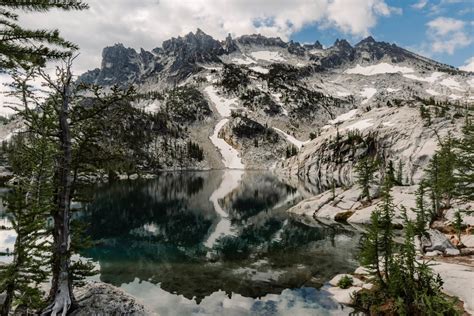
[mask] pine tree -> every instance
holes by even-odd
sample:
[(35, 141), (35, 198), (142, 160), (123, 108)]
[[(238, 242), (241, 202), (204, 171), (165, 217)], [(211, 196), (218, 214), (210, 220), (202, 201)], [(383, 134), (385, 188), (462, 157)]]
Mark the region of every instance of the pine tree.
[(426, 210), (425, 201), (425, 189), (426, 185), (424, 181), (421, 181), (417, 190), (415, 194), (416, 196), (416, 209), (412, 209), (416, 214), (416, 220), (414, 228), (416, 235), (422, 235), (426, 234), (426, 227), (430, 220)]
[(371, 290), (358, 292), (354, 299), (357, 305), (371, 315), (461, 315), (455, 304), (455, 301), (448, 298), (441, 292), (442, 282), (439, 276), (435, 275), (427, 262), (418, 262), (416, 258), (416, 251), (414, 243), (415, 233), (415, 227), (408, 219), (405, 208), (401, 207), (404, 221), (404, 241), (401, 245), (399, 251), (395, 253), (395, 245), (393, 227), (390, 223), (393, 219), (393, 204), (390, 194), (390, 185), (387, 180), (384, 184), (382, 203), (371, 215), (371, 223), (366, 233), (361, 251), (361, 264), (367, 268), (372, 276), (371, 282), (375, 285)]
[(474, 126), (470, 118), (466, 116), (466, 121), (462, 130), (463, 134), (461, 140), (455, 143), (456, 157), (456, 170), (454, 175), (456, 184), (455, 195), (464, 200), (470, 201), (474, 200), (474, 186), (472, 185), (474, 181)]
[(79, 0), (9, 0), (7, 1), (0, 1), (0, 69), (20, 67), (29, 67), (33, 65), (44, 65), (48, 59), (58, 59), (67, 57), (71, 55), (71, 50), (77, 49), (77, 46), (70, 42), (63, 39), (57, 30), (32, 30), (22, 27), (19, 23), (18, 11), (29, 12), (44, 12), (55, 8), (65, 10), (83, 10), (89, 7)]
[(443, 209), (451, 207), (451, 200), (455, 193), (456, 186), (455, 167), (457, 159), (454, 149), (454, 141), (449, 134), (448, 137), (440, 141), (440, 148), (436, 151), (428, 165), (426, 172), (427, 178), (427, 182), (430, 192), (432, 203), (432, 212), (434, 218), (443, 218)]
[[(86, 262), (71, 263), (71, 255), (80, 248), (78, 231), (71, 231), (71, 205), (78, 183), (78, 174), (85, 170), (102, 166), (94, 153), (100, 146), (99, 139), (105, 144), (111, 143), (103, 133), (108, 130), (115, 130), (114, 126), (110, 127), (111, 122), (122, 122), (113, 115), (131, 107), (130, 103), (121, 102), (135, 92), (133, 89), (122, 91), (114, 86), (111, 92), (103, 93), (100, 88), (72, 84), (72, 59), (68, 59), (56, 72), (57, 78), (53, 79), (40, 68), (28, 70), (25, 76), (14, 74), (18, 96), (23, 102), (23, 108), (18, 110), (18, 115), (26, 122), (27, 132), (47, 140), (54, 150), (54, 154), (47, 160), (51, 177), (46, 180), (52, 189), (50, 195), (41, 199), (50, 203), (49, 214), (53, 219), (52, 235), (53, 239), (51, 266), (52, 280), (48, 307), (44, 308), (44, 313), (49, 314), (67, 313), (71, 309), (75, 309), (75, 301), (72, 289), (75, 281), (81, 281), (82, 275), (90, 273), (90, 265)], [(28, 83), (35, 75), (39, 75), (49, 87), (50, 94), (42, 103), (35, 97)], [(88, 98), (88, 107), (81, 106), (87, 95), (94, 95), (92, 99)], [(98, 155), (107, 157), (108, 151), (103, 151)], [(35, 163), (43, 160), (37, 159)]]
[(451, 200), (454, 194), (456, 184), (455, 173), (455, 167), (457, 158), (454, 152), (454, 141), (450, 134), (440, 143), (439, 156), (439, 181), (440, 193), (442, 198), (444, 202), (444, 208), (451, 208)]
[(463, 221), (461, 213), (459, 210), (457, 210), (454, 215), (454, 219), (453, 226), (456, 231), (459, 242), (461, 242), (461, 233), (463, 225)]
[(385, 175), (393, 185), (394, 184), (400, 185), (400, 184), (397, 180), (395, 174), (395, 170), (393, 165), (393, 161), (391, 159), (388, 164), (387, 170)]
[(375, 158), (371, 157), (366, 157), (359, 160), (355, 168), (356, 173), (356, 177), (357, 183), (362, 190), (361, 198), (365, 198), (369, 201), (371, 201), (370, 190), (370, 185), (374, 183), (374, 175), (378, 168), (378, 162)]
[[(12, 221), (12, 225), (17, 234), (13, 253), (14, 257), (13, 262), (2, 269), (0, 276), (0, 291), (5, 292), (5, 300), (1, 310), (1, 315), (8, 315), (13, 304), (35, 310), (41, 310), (43, 295), (39, 285), (47, 280), (49, 267), (48, 263), (51, 256), (50, 245), (46, 238), (50, 232), (47, 228), (46, 220), (53, 206), (51, 198), (53, 191), (53, 187), (51, 183), (53, 167), (52, 163), (55, 152), (54, 148), (47, 138), (38, 134), (29, 133), (24, 136), (16, 136), (14, 145), (9, 149), (9, 161), (16, 175), (16, 181), (10, 187), (10, 191), (7, 198), (7, 211)], [(38, 118), (43, 119), (44, 115)]]
[(374, 278), (373, 282), (377, 284), (382, 287), (386, 287), (385, 281), (383, 277), (383, 269), (380, 264), (380, 260), (379, 259), (381, 254), (380, 243), (380, 218), (381, 216), (379, 211), (375, 210), (371, 215), (370, 220), (370, 224), (364, 236), (359, 259), (361, 264), (366, 268)]
[(430, 194), (430, 198), (432, 203), (431, 214), (433, 219), (439, 218), (442, 214), (441, 213), (441, 191), (439, 182), (439, 157), (437, 153), (435, 153), (432, 158), (428, 166), (426, 171), (427, 177), (427, 184), (429, 188)]
[(394, 249), (394, 240), (393, 223), (394, 209), (393, 200), (390, 193), (391, 183), (385, 179), (382, 194), (382, 200), (380, 204), (371, 215), (371, 223), (365, 236), (361, 253), (361, 262), (371, 273), (375, 278), (377, 285), (382, 288), (387, 288), (391, 278), (385, 269), (391, 265)]

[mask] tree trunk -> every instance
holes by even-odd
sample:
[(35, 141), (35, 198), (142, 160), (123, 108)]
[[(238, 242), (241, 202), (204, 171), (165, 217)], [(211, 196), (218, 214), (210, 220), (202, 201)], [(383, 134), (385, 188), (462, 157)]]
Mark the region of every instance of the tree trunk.
[(71, 138), (68, 119), (69, 113), (69, 105), (71, 74), (69, 64), (67, 68), (66, 78), (63, 83), (62, 98), (62, 103), (58, 109), (59, 121), (59, 137), (60, 149), (56, 174), (57, 181), (56, 209), (53, 215), (54, 221), (53, 235), (54, 239), (54, 250), (52, 268), (53, 277), (51, 291), (50, 290), (51, 303), (46, 309), (43, 314), (58, 315), (56, 314), (66, 315), (70, 308), (75, 306), (75, 301), (72, 289), (72, 279), (69, 267), (70, 265), (70, 245), (71, 241), (70, 230), (70, 208), (72, 181), (71, 171), (72, 167)]

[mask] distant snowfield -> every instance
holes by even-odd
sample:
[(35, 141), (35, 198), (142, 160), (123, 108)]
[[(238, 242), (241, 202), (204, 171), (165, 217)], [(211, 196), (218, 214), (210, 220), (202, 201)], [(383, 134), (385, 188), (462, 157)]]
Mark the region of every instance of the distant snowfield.
[(353, 109), (346, 113), (342, 114), (338, 116), (333, 120), (329, 120), (328, 123), (331, 124), (335, 124), (349, 120), (355, 116), (358, 112), (358, 110), (357, 109)]
[(347, 97), (351, 95), (351, 93), (343, 91), (336, 91), (336, 95), (339, 97)]
[(250, 67), (248, 68), (256, 72), (263, 74), (268, 74), (269, 72), (269, 70), (263, 67), (259, 66), (252, 66), (254, 67)]
[(252, 57), (258, 60), (262, 60), (270, 62), (274, 62), (285, 61), (285, 59), (281, 56), (279, 52), (267, 51), (257, 51), (255, 52), (250, 53), (250, 54)]
[(236, 57), (231, 59), (231, 62), (235, 64), (242, 65), (248, 65), (256, 63), (254, 62), (256, 61), (252, 59), (247, 57), (248, 56), (243, 56), (243, 58), (240, 58)]
[(350, 125), (345, 128), (347, 130), (353, 130), (358, 129), (356, 130), (361, 130), (365, 129), (374, 125), (371, 121), (373, 120), (371, 119), (365, 119)]
[(237, 102), (238, 98), (227, 99), (219, 95), (217, 89), (212, 85), (208, 86), (204, 89), (205, 92), (209, 97), (214, 104), (217, 110), (222, 117), (228, 117), (230, 116), (233, 109), (237, 109)]
[(440, 95), (441, 94), (436, 91), (432, 89), (426, 89), (426, 92), (431, 95), (436, 96)]
[(305, 141), (301, 141), (290, 135), (279, 129), (275, 127), (272, 128), (284, 136), (288, 141), (294, 145), (299, 149), (301, 149), (303, 146), (304, 145), (310, 142), (310, 140)]
[(204, 243), (204, 245), (209, 248), (212, 248), (218, 239), (223, 236), (236, 235), (232, 231), (231, 226), (231, 222), (228, 216), (228, 212), (221, 207), (219, 200), (223, 199), (230, 193), (238, 187), (245, 171), (241, 170), (237, 170), (235, 171), (225, 171), (222, 177), (221, 182), (219, 186), (211, 195), (209, 199), (212, 203), (217, 214), (219, 215), (220, 219), (215, 228), (213, 232), (209, 235), (208, 239)]
[(399, 89), (390, 88), (386, 88), (386, 91), (392, 93), (393, 92), (397, 92), (401, 90), (402, 89), (397, 88)]
[(244, 169), (245, 167), (241, 160), (239, 156), (239, 152), (234, 148), (227, 143), (224, 139), (218, 137), (220, 130), (228, 123), (229, 119), (225, 118), (220, 121), (215, 127), (214, 132), (210, 137), (211, 142), (218, 148), (221, 153), (222, 157), (222, 161), (225, 167), (231, 169)]
[(364, 88), (360, 93), (360, 95), (364, 97), (366, 99), (362, 101), (361, 104), (365, 104), (366, 103), (377, 93), (377, 89), (373, 88)]
[(464, 89), (459, 82), (458, 82), (453, 78), (446, 78), (441, 81), (440, 84), (449, 88), (454, 89), (461, 91), (464, 91)]
[(437, 80), (441, 78), (444, 74), (440, 72), (434, 72), (428, 77), (420, 77), (413, 74), (404, 74), (403, 76), (406, 78), (414, 80), (427, 82), (432, 83), (436, 82)]
[(358, 74), (368, 76), (376, 75), (380, 74), (397, 73), (413, 73), (415, 69), (408, 67), (398, 66), (387, 63), (380, 63), (380, 64), (368, 66), (362, 66), (358, 64), (356, 67), (349, 69), (344, 72), (347, 74)]

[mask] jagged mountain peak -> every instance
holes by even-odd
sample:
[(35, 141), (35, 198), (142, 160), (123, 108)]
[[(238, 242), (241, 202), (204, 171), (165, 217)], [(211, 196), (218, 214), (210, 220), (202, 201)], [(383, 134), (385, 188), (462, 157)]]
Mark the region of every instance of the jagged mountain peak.
[(260, 34), (254, 34), (250, 35), (243, 35), (237, 38), (237, 42), (243, 45), (249, 45), (268, 46), (285, 47), (288, 45), (279, 37), (267, 37)]
[(334, 43), (333, 47), (340, 49), (352, 49), (352, 47), (350, 43), (347, 40), (343, 39), (336, 39), (335, 43)]
[[(100, 69), (96, 69), (81, 76), (82, 80), (106, 85), (113, 84), (126, 84), (144, 82), (149, 79), (155, 82), (159, 80), (170, 83), (175, 84), (202, 70), (202, 64), (215, 64), (228, 63), (240, 65), (262, 64), (267, 66), (273, 63), (287, 64), (298, 67), (309, 66), (306, 70), (310, 73), (338, 71), (353, 67), (358, 64), (366, 66), (383, 62), (392, 64), (401, 63), (417, 69), (446, 71), (451, 72), (455, 69), (415, 54), (394, 44), (376, 41), (371, 35), (353, 46), (346, 39), (337, 39), (331, 47), (325, 49), (318, 40), (311, 44), (301, 44), (291, 40), (287, 42), (278, 37), (269, 37), (259, 34), (243, 35), (234, 39), (230, 34), (222, 41), (215, 39), (198, 28), (196, 31), (164, 41), (161, 47), (156, 48), (149, 52), (143, 49), (138, 52), (132, 48), (126, 48), (123, 44), (118, 43), (104, 49), (102, 53), (102, 63)], [(268, 70), (252, 66), (258, 72)], [(152, 77), (157, 75), (160, 79)]]
[(355, 45), (356, 47), (366, 44), (373, 44), (378, 42), (371, 36), (369, 36), (365, 38)]

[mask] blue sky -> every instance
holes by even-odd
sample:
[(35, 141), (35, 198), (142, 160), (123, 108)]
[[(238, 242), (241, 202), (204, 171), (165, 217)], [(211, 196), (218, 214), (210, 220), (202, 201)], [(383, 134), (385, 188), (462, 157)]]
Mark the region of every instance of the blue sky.
[[(458, 66), (465, 64), (468, 59), (474, 57), (474, 0), (429, 1), (397, 0), (385, 1), (391, 7), (401, 8), (401, 12), (378, 18), (377, 24), (368, 31), (377, 41), (384, 41), (393, 43), (434, 59), (451, 65)], [(353, 35), (334, 27), (322, 28), (318, 22), (312, 25), (306, 26), (299, 31), (291, 35), (291, 39), (301, 42), (313, 42), (318, 39), (323, 45), (331, 46), (336, 38), (347, 38), (353, 45), (366, 35)], [(433, 49), (433, 44), (438, 40), (445, 43), (451, 41), (450, 46)], [(442, 31), (443, 23), (434, 24), (430, 21), (444, 21), (449, 31)], [(458, 41), (452, 41), (454, 37), (458, 37)], [(465, 36), (459, 35), (461, 31)], [(450, 27), (454, 22), (455, 26)], [(456, 21), (461, 21), (462, 25)]]

